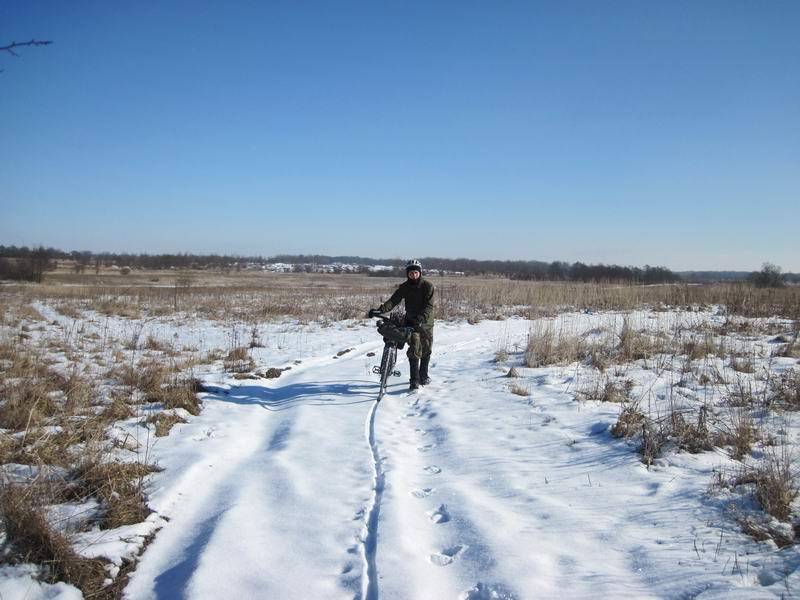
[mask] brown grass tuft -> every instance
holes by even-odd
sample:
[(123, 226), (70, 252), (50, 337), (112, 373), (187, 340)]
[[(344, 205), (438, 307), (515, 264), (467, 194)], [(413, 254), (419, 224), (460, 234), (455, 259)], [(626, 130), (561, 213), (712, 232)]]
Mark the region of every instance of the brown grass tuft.
[(72, 475), (73, 486), (72, 491), (78, 496), (84, 498), (92, 496), (101, 500), (106, 510), (100, 525), (102, 529), (111, 529), (144, 521), (151, 511), (146, 507), (144, 491), (144, 477), (156, 470), (153, 465), (138, 463), (105, 462), (98, 455), (91, 455), (77, 466)]
[(226, 371), (233, 373), (241, 373), (249, 371), (255, 367), (255, 363), (249, 353), (249, 348), (242, 346), (230, 350), (224, 359), (223, 363)]
[(511, 393), (519, 396), (526, 397), (531, 395), (530, 389), (524, 386), (516, 384), (510, 386), (509, 390)]
[(87, 598), (102, 591), (104, 580), (108, 577), (103, 560), (83, 558), (74, 551), (68, 539), (50, 526), (45, 517), (44, 501), (32, 486), (14, 485), (6, 485), (0, 492), (0, 509), (7, 539), (13, 556), (21, 562), (37, 563), (44, 566), (47, 574), (46, 579), (51, 582), (64, 581), (74, 585), (84, 591)]
[(632, 437), (641, 432), (641, 428), (645, 421), (645, 416), (639, 411), (638, 404), (632, 403), (623, 406), (617, 421), (611, 428), (611, 432), (614, 437), (621, 438), (627, 438)]
[(590, 354), (590, 349), (588, 343), (578, 336), (568, 335), (563, 333), (556, 333), (552, 324), (535, 323), (529, 333), (527, 346), (524, 355), (526, 366), (535, 368), (544, 366), (560, 364), (568, 364), (576, 361), (583, 362)]
[(173, 426), (179, 423), (186, 423), (186, 420), (178, 415), (171, 413), (160, 412), (148, 418), (147, 422), (155, 425), (155, 435), (158, 437), (168, 436)]

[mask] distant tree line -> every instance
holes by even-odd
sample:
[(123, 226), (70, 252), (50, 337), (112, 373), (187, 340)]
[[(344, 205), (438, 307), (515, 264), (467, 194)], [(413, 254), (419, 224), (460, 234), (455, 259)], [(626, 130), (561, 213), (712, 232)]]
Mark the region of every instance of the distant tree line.
[[(356, 272), (377, 276), (395, 277), (403, 273), (405, 258), (378, 259), (355, 256), (300, 255), (283, 254), (270, 257), (206, 254), (175, 253), (169, 254), (96, 253), (89, 251), (65, 251), (40, 246), (35, 248), (0, 245), (0, 278), (41, 282), (44, 273), (54, 268), (59, 260), (70, 260), (76, 273), (115, 266), (149, 270), (186, 269), (238, 270), (245, 265), (262, 266), (271, 263), (283, 263), (295, 265), (295, 271), (313, 271), (312, 265), (328, 266), (339, 264), (360, 265)], [(784, 274), (779, 267), (766, 263), (760, 272), (727, 272), (717, 271), (676, 273), (665, 267), (640, 267), (562, 262), (477, 260), (463, 258), (449, 259), (424, 256), (421, 260), (425, 269), (461, 273), (467, 276), (497, 276), (517, 280), (591, 282), (627, 282), (641, 284), (658, 284), (685, 281), (749, 281), (757, 286), (773, 287), (787, 283), (800, 283), (800, 274)], [(368, 268), (379, 265), (393, 267), (386, 270), (372, 271)]]

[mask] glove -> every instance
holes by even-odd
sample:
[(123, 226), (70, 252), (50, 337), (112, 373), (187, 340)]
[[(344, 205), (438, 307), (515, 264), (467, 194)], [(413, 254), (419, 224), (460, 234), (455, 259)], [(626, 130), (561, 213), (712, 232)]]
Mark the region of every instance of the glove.
[(411, 327), (415, 329), (418, 327), (418, 322), (417, 318), (413, 317), (407, 317), (406, 319), (406, 323)]
[(369, 310), (368, 315), (369, 318), (372, 318), (380, 314), (380, 310), (378, 309), (373, 308)]

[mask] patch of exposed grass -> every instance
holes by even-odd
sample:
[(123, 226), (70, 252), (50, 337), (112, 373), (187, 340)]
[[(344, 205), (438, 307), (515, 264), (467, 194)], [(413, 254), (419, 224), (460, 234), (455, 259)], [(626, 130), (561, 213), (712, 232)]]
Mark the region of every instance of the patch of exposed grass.
[(752, 418), (747, 408), (739, 406), (729, 407), (727, 420), (720, 425), (720, 430), (716, 435), (715, 440), (715, 445), (722, 447), (731, 447), (731, 457), (737, 460), (742, 460), (751, 450), (757, 438), (755, 429)]
[(617, 351), (615, 358), (617, 362), (632, 362), (643, 359), (648, 359), (659, 353), (668, 352), (668, 348), (656, 344), (650, 336), (642, 332), (635, 330), (630, 324), (629, 320), (625, 317), (619, 336)]
[(777, 404), (785, 409), (792, 410), (800, 410), (800, 371), (793, 369), (787, 371), (776, 377), (771, 378), (769, 382), (770, 396), (770, 401)]
[(95, 453), (85, 457), (72, 473), (72, 493), (81, 498), (96, 497), (103, 503), (104, 512), (100, 527), (104, 529), (110, 529), (143, 521), (151, 512), (146, 505), (144, 491), (144, 477), (156, 470), (154, 466), (142, 463), (110, 462), (103, 460), (101, 454)]
[(526, 367), (540, 367), (559, 364), (568, 364), (576, 361), (583, 362), (590, 354), (589, 344), (579, 336), (556, 332), (553, 324), (543, 324), (539, 322), (534, 325), (529, 333), (528, 340), (524, 355)]
[(37, 492), (35, 487), (24, 485), (5, 485), (0, 492), (0, 510), (8, 543), (13, 557), (20, 562), (40, 564), (45, 568), (45, 580), (53, 583), (63, 581), (74, 585), (83, 591), (86, 597), (93, 597), (101, 592), (104, 582), (108, 576), (103, 561), (99, 559), (89, 559), (79, 556), (73, 549), (67, 537), (57, 532), (50, 526), (45, 517), (45, 501)]
[(509, 387), (509, 391), (513, 394), (518, 396), (527, 397), (531, 395), (530, 389), (528, 387), (517, 384), (514, 384)]
[(736, 479), (735, 485), (753, 484), (755, 497), (766, 512), (780, 521), (788, 521), (792, 513), (792, 505), (800, 490), (798, 482), (798, 474), (793, 464), (794, 462), (792, 452), (785, 446), (781, 446), (779, 450), (767, 451), (764, 462), (759, 466), (748, 469)]
[(578, 391), (578, 396), (585, 400), (601, 402), (624, 402), (628, 400), (633, 383), (629, 381), (622, 383), (615, 382), (609, 378), (597, 377), (591, 380), (588, 384), (584, 384)]
[(158, 437), (168, 436), (173, 426), (179, 423), (186, 423), (186, 420), (178, 415), (171, 413), (160, 412), (147, 418), (147, 422), (155, 425), (155, 435)]
[(243, 373), (251, 370), (255, 367), (255, 363), (249, 353), (249, 349), (243, 346), (231, 349), (225, 357), (223, 362), (225, 370), (232, 373)]
[(641, 433), (642, 427), (646, 419), (643, 413), (640, 411), (637, 403), (624, 404), (617, 420), (611, 429), (612, 436), (619, 438), (629, 438)]

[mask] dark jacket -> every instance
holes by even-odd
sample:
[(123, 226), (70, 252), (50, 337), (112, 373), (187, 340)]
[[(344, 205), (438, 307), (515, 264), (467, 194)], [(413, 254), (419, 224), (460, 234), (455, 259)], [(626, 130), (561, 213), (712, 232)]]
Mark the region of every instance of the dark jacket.
[(426, 329), (432, 329), (434, 325), (434, 285), (425, 278), (420, 278), (419, 283), (415, 284), (408, 280), (401, 284), (388, 300), (380, 306), (380, 312), (388, 312), (405, 300), (406, 317), (415, 320), (420, 327)]

